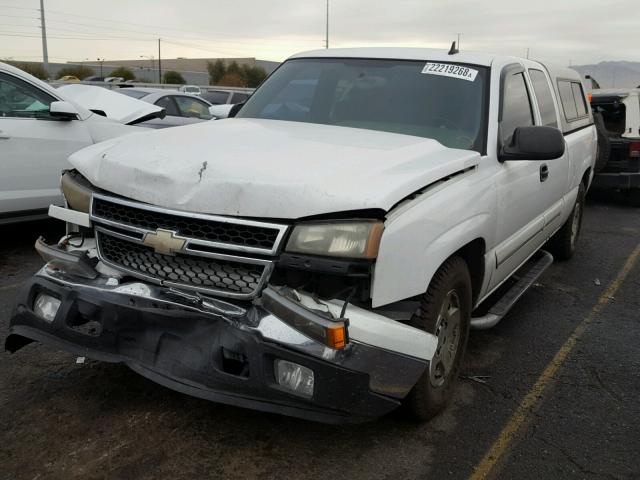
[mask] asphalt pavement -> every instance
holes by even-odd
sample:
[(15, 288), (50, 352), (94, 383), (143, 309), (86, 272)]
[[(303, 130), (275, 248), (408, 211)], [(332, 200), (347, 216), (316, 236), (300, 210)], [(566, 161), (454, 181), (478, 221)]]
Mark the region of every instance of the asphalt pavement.
[[(483, 332), (472, 332), (461, 379), (453, 403), (440, 416), (426, 424), (412, 424), (393, 414), (372, 423), (337, 427), (210, 403), (170, 391), (135, 374), (125, 366), (90, 361), (78, 365), (74, 356), (33, 343), (14, 354), (0, 352), (0, 479), (244, 479), (248, 478), (461, 479), (469, 478), (566, 479), (640, 479), (640, 267), (632, 258), (640, 242), (640, 210), (600, 199), (588, 203), (578, 253), (570, 262), (554, 264), (496, 328)], [(0, 228), (0, 331), (3, 339), (19, 285), (42, 265), (33, 248), (33, 241), (42, 233), (53, 240), (62, 232), (59, 224), (49, 222)]]

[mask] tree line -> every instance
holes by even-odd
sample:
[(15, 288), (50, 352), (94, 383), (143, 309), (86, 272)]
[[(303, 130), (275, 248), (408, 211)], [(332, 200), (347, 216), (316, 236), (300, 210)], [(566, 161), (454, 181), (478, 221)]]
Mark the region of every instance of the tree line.
[[(234, 60), (229, 62), (219, 59), (214, 62), (207, 62), (207, 67), (210, 85), (256, 88), (267, 76), (266, 70), (260, 66), (244, 64), (240, 65)], [(72, 76), (76, 77), (80, 80), (96, 75), (95, 70), (87, 65), (70, 65), (59, 70), (57, 77)], [(42, 80), (47, 80), (50, 76), (40, 63), (22, 62), (3, 60), (5, 62), (17, 67)], [(136, 80), (142, 83), (154, 83), (153, 79), (137, 77), (130, 68), (121, 66), (106, 75), (112, 77), (120, 77), (126, 80)], [(180, 72), (171, 70), (163, 72), (162, 79), (164, 84), (186, 84), (185, 80)]]
[(227, 86), (257, 88), (267, 76), (265, 69), (259, 66), (246, 64), (240, 65), (234, 60), (228, 63), (223, 60), (219, 59), (214, 62), (207, 62), (207, 67), (209, 75), (209, 84), (219, 86)]
[[(10, 60), (0, 60), (1, 61), (16, 67), (42, 80), (48, 80), (50, 76), (41, 63), (21, 62)], [(57, 79), (67, 76), (72, 76), (82, 80), (86, 78), (95, 76), (96, 73), (94, 69), (85, 65), (71, 65), (58, 70)], [(130, 68), (121, 66), (107, 74), (108, 77), (119, 77), (125, 80), (136, 80), (142, 83), (154, 83), (154, 80), (143, 77), (137, 77)], [(180, 72), (170, 70), (164, 72), (162, 76), (163, 83), (168, 84), (186, 84), (186, 81)]]

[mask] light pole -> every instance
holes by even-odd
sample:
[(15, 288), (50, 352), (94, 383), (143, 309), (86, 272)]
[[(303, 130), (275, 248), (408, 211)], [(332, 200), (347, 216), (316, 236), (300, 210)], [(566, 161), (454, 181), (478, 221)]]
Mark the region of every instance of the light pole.
[(329, 47), (329, 0), (326, 0), (326, 31), (325, 44), (325, 48), (328, 49)]
[(48, 72), (49, 65), (48, 64), (48, 52), (46, 30), (45, 14), (44, 5), (44, 1), (40, 0), (40, 9), (41, 31), (42, 39), (43, 61), (43, 66), (44, 70)]
[[(154, 64), (155, 57), (152, 55), (148, 56), (144, 55), (140, 55), (140, 59), (141, 58), (147, 59), (151, 61), (151, 69), (155, 70), (155, 62)], [(147, 72), (150, 76), (151, 74), (148, 66), (147, 68)], [(151, 77), (149, 80), (153, 81), (152, 80)]]

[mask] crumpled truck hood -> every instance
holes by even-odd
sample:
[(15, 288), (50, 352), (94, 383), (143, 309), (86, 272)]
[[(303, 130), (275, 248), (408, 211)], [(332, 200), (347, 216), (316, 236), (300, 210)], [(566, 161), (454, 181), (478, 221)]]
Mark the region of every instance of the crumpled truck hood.
[(477, 165), (481, 156), (476, 152), (447, 148), (432, 139), (360, 129), (303, 123), (256, 119), (229, 119), (147, 132), (104, 142), (78, 151), (69, 158), (70, 162), (97, 187), (129, 198), (164, 207), (199, 213), (265, 218), (297, 218), (352, 210), (381, 209), (386, 211), (409, 194), (455, 172)]
[(59, 86), (58, 90), (75, 103), (92, 112), (101, 111), (105, 113), (106, 117), (126, 125), (132, 125), (158, 117), (162, 118), (166, 115), (163, 108), (107, 89), (102, 87), (96, 86), (77, 84)]

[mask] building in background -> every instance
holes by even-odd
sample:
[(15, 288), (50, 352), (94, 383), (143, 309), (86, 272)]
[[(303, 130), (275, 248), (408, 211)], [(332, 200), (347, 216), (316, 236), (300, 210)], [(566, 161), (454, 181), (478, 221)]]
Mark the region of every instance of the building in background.
[[(228, 64), (234, 61), (240, 65), (258, 66), (264, 68), (268, 75), (281, 63), (272, 61), (262, 60), (250, 57), (233, 58), (162, 58), (161, 63), (162, 74), (170, 70), (180, 72), (188, 84), (209, 85), (209, 77), (207, 66), (209, 62), (214, 62), (219, 59)], [(146, 57), (132, 60), (106, 60), (102, 62), (103, 75), (108, 77), (108, 73), (120, 67), (129, 68), (137, 78), (147, 79), (154, 83), (158, 82), (158, 59)], [(99, 75), (100, 67), (100, 62), (94, 61), (85, 61), (80, 63), (90, 67)]]

